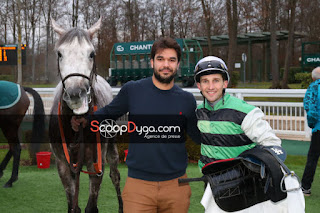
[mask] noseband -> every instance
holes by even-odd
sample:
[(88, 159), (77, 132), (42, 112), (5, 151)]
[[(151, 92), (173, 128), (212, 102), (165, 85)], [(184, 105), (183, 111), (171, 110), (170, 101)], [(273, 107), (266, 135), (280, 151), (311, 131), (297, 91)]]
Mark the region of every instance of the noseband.
[(68, 78), (76, 76), (81, 77), (82, 77), (89, 80), (89, 87), (88, 91), (92, 91), (93, 80), (96, 76), (96, 68), (95, 57), (94, 55), (92, 59), (93, 61), (93, 66), (89, 77), (83, 74), (79, 73), (72, 73), (68, 75), (63, 78), (62, 77), (60, 69), (59, 57), (57, 58), (58, 70), (58, 75), (59, 75), (62, 82), (64, 93), (68, 93), (66, 91), (65, 83), (64, 83)]

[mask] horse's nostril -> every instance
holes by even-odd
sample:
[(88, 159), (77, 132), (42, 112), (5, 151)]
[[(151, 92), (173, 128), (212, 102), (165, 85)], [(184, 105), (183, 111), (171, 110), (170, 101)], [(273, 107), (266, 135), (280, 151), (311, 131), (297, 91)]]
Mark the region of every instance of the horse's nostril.
[(81, 93), (81, 89), (79, 88), (67, 88), (66, 90), (65, 88), (64, 97), (63, 95), (64, 99), (69, 99), (69, 100), (73, 99), (77, 99), (79, 98)]
[(80, 98), (86, 97), (88, 92), (87, 89), (83, 88), (67, 88), (67, 90), (66, 88), (63, 96), (65, 100), (76, 100)]

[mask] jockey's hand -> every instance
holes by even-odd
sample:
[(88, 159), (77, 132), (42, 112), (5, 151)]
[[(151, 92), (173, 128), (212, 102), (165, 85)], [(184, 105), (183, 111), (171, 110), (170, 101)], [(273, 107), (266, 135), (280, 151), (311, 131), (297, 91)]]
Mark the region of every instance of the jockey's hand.
[(76, 116), (72, 116), (71, 120), (71, 124), (72, 128), (75, 132), (78, 132), (79, 131), (79, 127), (81, 124), (83, 128), (85, 128), (87, 123), (87, 119), (83, 117), (80, 118)]

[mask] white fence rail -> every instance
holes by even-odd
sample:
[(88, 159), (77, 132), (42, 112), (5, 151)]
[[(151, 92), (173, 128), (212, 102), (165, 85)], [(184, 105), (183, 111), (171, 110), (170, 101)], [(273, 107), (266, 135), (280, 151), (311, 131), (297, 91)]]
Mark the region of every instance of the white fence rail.
[[(309, 138), (311, 134), (311, 129), (307, 126), (306, 117), (302, 102), (274, 102), (252, 101), (247, 102), (260, 108), (266, 114), (265, 119), (269, 122), (271, 126), (277, 134), (291, 135), (295, 136), (303, 136)], [(306, 90), (304, 89), (227, 89), (228, 93), (241, 99), (245, 99), (247, 97), (259, 97), (282, 98), (303, 98), (305, 94)], [(43, 100), (46, 114), (49, 114), (52, 104), (53, 100), (54, 88), (35, 88), (35, 90), (39, 92)], [(190, 92), (194, 95), (196, 99), (199, 105), (203, 100), (201, 94), (197, 88), (184, 88), (184, 90)], [(32, 115), (33, 107), (33, 100), (31, 97), (31, 103), (27, 113)], [(117, 95), (121, 88), (112, 88), (112, 92), (114, 96)]]

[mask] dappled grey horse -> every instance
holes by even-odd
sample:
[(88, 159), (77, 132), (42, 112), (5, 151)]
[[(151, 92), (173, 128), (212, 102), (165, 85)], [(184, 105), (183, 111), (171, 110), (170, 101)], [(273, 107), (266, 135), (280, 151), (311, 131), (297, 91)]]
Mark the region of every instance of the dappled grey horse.
[(74, 28), (66, 31), (52, 20), (52, 24), (54, 31), (58, 33), (60, 37), (55, 47), (58, 63), (58, 74), (62, 81), (56, 86), (54, 101), (51, 111), (49, 130), (51, 147), (56, 158), (56, 162), (59, 174), (66, 193), (68, 204), (68, 212), (81, 212), (78, 205), (79, 181), (80, 171), (82, 171), (82, 166), (86, 166), (90, 182), (90, 193), (85, 212), (98, 212), (97, 204), (97, 200), (103, 176), (104, 165), (106, 160), (105, 155), (110, 166), (110, 176), (116, 190), (119, 203), (119, 212), (122, 212), (122, 202), (120, 188), (120, 174), (117, 168), (119, 158), (115, 142), (99, 136), (99, 134), (93, 134), (90, 130), (89, 125), (78, 132), (72, 130), (70, 121), (72, 116), (86, 116), (94, 111), (94, 108), (100, 108), (111, 102), (112, 98), (112, 91), (110, 85), (100, 76), (95, 73), (95, 51), (91, 40), (94, 34), (99, 30), (101, 23), (101, 19), (89, 29), (85, 30)]

